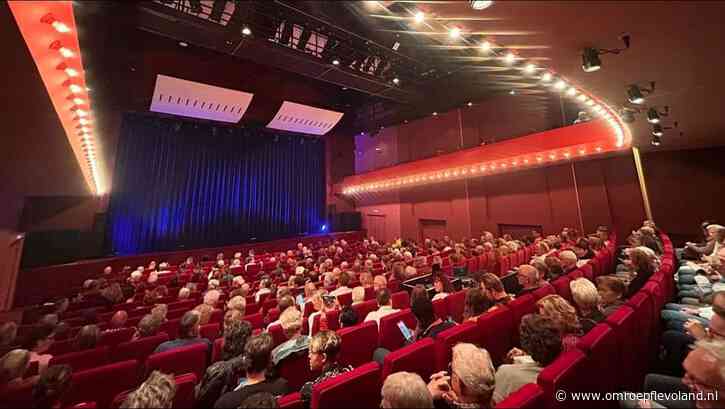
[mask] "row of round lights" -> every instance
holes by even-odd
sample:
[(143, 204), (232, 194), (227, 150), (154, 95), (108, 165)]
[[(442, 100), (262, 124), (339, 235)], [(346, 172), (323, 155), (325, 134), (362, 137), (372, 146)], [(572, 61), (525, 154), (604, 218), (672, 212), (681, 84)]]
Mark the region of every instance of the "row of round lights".
[(511, 169), (517, 169), (570, 159), (575, 156), (581, 157), (601, 153), (603, 150), (601, 146), (596, 146), (593, 151), (587, 151), (585, 146), (566, 150), (562, 152), (552, 151), (529, 156), (517, 157), (510, 159), (494, 161), (458, 167), (374, 182), (350, 186), (343, 189), (343, 194), (348, 195), (424, 184), (435, 183), (445, 180), (459, 179), (489, 174), (501, 173)]
[[(537, 77), (542, 84), (550, 86), (569, 97), (574, 98), (589, 110), (591, 114), (599, 115), (613, 128), (616, 138), (616, 147), (621, 148), (625, 141), (625, 132), (624, 123), (618, 115), (616, 111), (603, 102), (571, 84), (565, 79), (549, 70), (539, 67), (532, 63), (524, 63), (519, 67), (526, 75)], [(486, 40), (478, 43), (478, 48), (485, 53), (494, 53), (508, 65), (512, 66), (519, 61), (525, 60), (512, 51)], [(453, 26), (448, 29), (450, 38), (457, 39), (464, 35), (461, 27)], [(425, 22), (426, 16), (422, 11), (416, 11), (414, 15), (414, 22), (419, 23)], [(508, 94), (515, 95), (516, 91), (512, 90)], [(437, 112), (433, 112), (433, 116), (437, 116)]]
[[(81, 86), (84, 82), (79, 80), (83, 73), (75, 68), (71, 67), (72, 60), (77, 56), (76, 52), (59, 40), (55, 40), (50, 45), (50, 49), (57, 51), (62, 57), (64, 61), (57, 65), (57, 69), (64, 72), (68, 79), (62, 84), (70, 92), (67, 98), (72, 104), (70, 111), (73, 120), (76, 124), (77, 134), (80, 138), (80, 146), (84, 153), (87, 167), (97, 194), (102, 192), (99, 173), (97, 152), (92, 131), (91, 120), (90, 101), (87, 93), (88, 89)], [(60, 34), (70, 33), (71, 29), (68, 25), (56, 19), (50, 12), (41, 18), (41, 22), (48, 24)]]

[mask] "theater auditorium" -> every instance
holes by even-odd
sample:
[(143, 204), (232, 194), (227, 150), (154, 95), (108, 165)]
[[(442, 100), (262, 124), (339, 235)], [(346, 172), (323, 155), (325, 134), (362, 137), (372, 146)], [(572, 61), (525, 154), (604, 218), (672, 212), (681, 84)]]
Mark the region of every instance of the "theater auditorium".
[(722, 68), (725, 57), (725, 1), (340, 1), (244, 0), (50, 1), (12, 0), (0, 3), (0, 34), (5, 102), (0, 170), (0, 408), (102, 409), (107, 408), (454, 408), (725, 408), (725, 131)]

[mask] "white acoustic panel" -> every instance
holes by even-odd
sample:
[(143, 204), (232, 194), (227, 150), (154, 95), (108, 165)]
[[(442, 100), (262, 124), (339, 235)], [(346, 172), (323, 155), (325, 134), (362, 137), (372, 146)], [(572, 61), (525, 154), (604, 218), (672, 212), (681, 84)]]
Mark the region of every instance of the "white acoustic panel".
[(252, 101), (253, 94), (181, 79), (158, 74), (150, 110), (154, 112), (232, 123), (238, 123)]
[(324, 135), (337, 124), (344, 114), (342, 113), (313, 107), (288, 101), (284, 101), (281, 107), (273, 119), (267, 126), (274, 129), (311, 134), (318, 135)]

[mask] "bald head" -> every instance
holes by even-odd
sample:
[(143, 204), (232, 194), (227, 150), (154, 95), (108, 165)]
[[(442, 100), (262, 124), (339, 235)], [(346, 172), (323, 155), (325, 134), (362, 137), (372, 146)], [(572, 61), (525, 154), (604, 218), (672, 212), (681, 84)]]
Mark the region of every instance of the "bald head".
[(123, 328), (127, 322), (128, 316), (127, 312), (123, 310), (120, 310), (113, 314), (113, 315), (110, 321), (110, 324), (111, 328)]
[(517, 278), (520, 285), (525, 289), (535, 288), (539, 286), (541, 278), (537, 269), (533, 266), (526, 264), (520, 266), (517, 272)]

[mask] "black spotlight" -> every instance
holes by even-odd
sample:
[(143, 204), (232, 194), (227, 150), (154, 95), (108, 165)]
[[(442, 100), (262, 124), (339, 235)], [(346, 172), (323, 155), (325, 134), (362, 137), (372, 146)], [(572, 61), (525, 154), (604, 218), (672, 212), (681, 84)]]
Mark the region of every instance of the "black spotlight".
[(652, 135), (656, 137), (661, 137), (663, 134), (663, 130), (662, 126), (658, 124), (654, 124), (652, 128)]
[(651, 140), (651, 144), (654, 146), (660, 146), (662, 142), (660, 136), (655, 136), (657, 135), (653, 136)]
[(635, 84), (630, 85), (627, 89), (627, 98), (630, 103), (635, 104), (643, 104), (645, 101), (645, 94), (650, 94), (654, 92), (655, 88), (655, 82), (650, 82), (650, 88), (645, 88)]
[(585, 48), (582, 54), (582, 67), (583, 71), (588, 72), (593, 72), (599, 70), (601, 67), (601, 61), (599, 57), (599, 50), (592, 48)]
[(622, 119), (625, 123), (631, 123), (635, 122), (636, 119), (635, 114), (637, 111), (633, 109), (625, 107), (624, 107), (620, 110), (620, 114)]
[(664, 116), (668, 116), (669, 112), (669, 107), (665, 106), (663, 112), (659, 112), (656, 107), (652, 107), (648, 109), (647, 114), (647, 121), (652, 124), (657, 124), (661, 122), (661, 117)]

